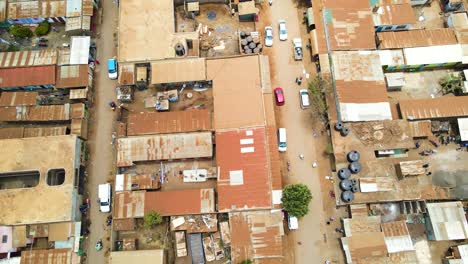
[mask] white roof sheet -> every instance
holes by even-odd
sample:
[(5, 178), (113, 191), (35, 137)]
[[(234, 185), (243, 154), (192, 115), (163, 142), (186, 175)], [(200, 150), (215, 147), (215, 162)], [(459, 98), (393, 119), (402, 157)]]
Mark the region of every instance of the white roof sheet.
[(458, 247), (460, 254), (460, 255), (462, 259), (464, 264), (468, 264), (468, 244), (464, 245), (459, 245)]
[(124, 174), (118, 174), (116, 175), (115, 184), (115, 190), (116, 192), (120, 191), (124, 191), (124, 178), (125, 178)]
[(403, 236), (398, 236), (384, 237), (385, 243), (387, 247), (388, 252), (390, 253), (394, 253), (407, 251), (411, 251), (415, 250), (410, 235), (401, 235)]
[(438, 64), (443, 63), (462, 62), (463, 55), (462, 48), (460, 44), (456, 44), (454, 45), (449, 45), (433, 46), (425, 47), (407, 48), (403, 49), (404, 54), (406, 62), (406, 65)]
[(468, 141), (468, 118), (458, 118), (457, 121), (458, 121), (458, 125), (461, 138), (462, 141)]
[(444, 202), (442, 203), (427, 203), (427, 210), (430, 218), (434, 236), (434, 240), (438, 241), (466, 239), (468, 239), (468, 225), (462, 203), (460, 202)]
[(379, 103), (366, 103), (362, 104), (354, 103), (340, 103), (340, 107), (341, 117), (342, 121), (349, 122), (372, 121), (392, 120), (392, 117), (390, 105), (388, 102), (383, 102)]
[(282, 199), (282, 190), (273, 190), (272, 193), (272, 202), (275, 206), (276, 205), (282, 204), (281, 197)]
[(379, 54), (380, 60), (381, 65), (386, 66), (400, 66), (405, 64), (404, 61), (403, 50), (401, 49), (397, 49), (395, 50), (378, 50)]
[(70, 57), (70, 64), (88, 64), (89, 53), (90, 43), (90, 37), (88, 36), (75, 36), (71, 37), (71, 45), (70, 50), (71, 48)]

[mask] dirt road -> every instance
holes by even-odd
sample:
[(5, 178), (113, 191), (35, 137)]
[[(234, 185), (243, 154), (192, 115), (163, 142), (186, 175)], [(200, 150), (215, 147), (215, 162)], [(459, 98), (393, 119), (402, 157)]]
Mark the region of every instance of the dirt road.
[[(112, 101), (116, 101), (114, 90), (116, 82), (108, 79), (106, 63), (107, 59), (112, 58), (116, 53), (114, 42), (114, 31), (116, 27), (117, 7), (112, 1), (102, 1), (104, 11), (102, 24), (98, 26), (99, 36), (96, 43), (98, 49), (97, 58), (101, 63), (97, 68), (95, 72), (94, 95), (94, 103), (91, 110), (90, 127), (88, 142), (90, 150), (90, 161), (88, 167), (88, 184), (87, 186), (91, 203), (90, 219), (91, 219), (90, 233), (88, 239), (87, 263), (91, 264), (98, 263), (106, 263), (109, 249), (109, 243), (108, 238), (110, 233), (106, 223), (107, 214), (99, 212), (99, 206), (96, 202), (98, 198), (97, 196), (98, 184), (104, 183), (112, 178), (114, 168), (113, 164), (114, 156), (111, 141), (115, 118), (114, 114), (108, 106), (108, 102)], [(102, 239), (104, 243), (104, 249), (98, 252), (94, 249), (95, 244), (98, 239)]]
[[(303, 73), (304, 69), (303, 62), (293, 60), (292, 39), (301, 36), (301, 28), (298, 12), (293, 0), (274, 1), (270, 11), (270, 17), (274, 31), (274, 44), (269, 53), (272, 66), (272, 83), (274, 87), (283, 87), (286, 101), (284, 106), (278, 107), (279, 127), (287, 128), (287, 152), (283, 158), (290, 161), (291, 171), (288, 176), (284, 177), (285, 184), (292, 183), (303, 183), (309, 186), (313, 195), (313, 199), (309, 207), (310, 213), (299, 221), (299, 230), (290, 232), (289, 248), (294, 248), (294, 252), (285, 252), (286, 259), (294, 260), (290, 263), (323, 263), (326, 258), (323, 226), (325, 217), (323, 212), (322, 199), (319, 176), (324, 177), (318, 173), (319, 168), (313, 168), (312, 163), (317, 161), (317, 153), (313, 134), (314, 124), (311, 109), (304, 110), (300, 109), (299, 94), (300, 87), (295, 83), (296, 77), (303, 76), (304, 80), (300, 88), (306, 88), (307, 81)], [(277, 24), (279, 19), (285, 19), (287, 23), (288, 35), (288, 41), (279, 41), (278, 36)], [(299, 158), (300, 154), (304, 154), (304, 161)], [(302, 39), (304, 48), (306, 44), (306, 39)], [(310, 61), (310, 57), (305, 56), (304, 60)], [(310, 78), (315, 77), (311, 74)]]

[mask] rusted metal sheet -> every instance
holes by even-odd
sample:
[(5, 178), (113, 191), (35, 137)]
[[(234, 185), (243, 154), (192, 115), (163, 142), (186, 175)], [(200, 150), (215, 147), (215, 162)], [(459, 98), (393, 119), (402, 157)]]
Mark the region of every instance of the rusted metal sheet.
[(423, 166), (424, 162), (421, 160), (414, 160), (410, 161), (403, 161), (399, 163), (400, 172), (403, 177), (410, 176), (415, 176), (425, 174), (426, 170)]
[(48, 250), (25, 250), (21, 252), (21, 260), (20, 264), (41, 264), (46, 263), (67, 264), (77, 264), (80, 262), (73, 256), (76, 255), (71, 249), (50, 249)]
[(79, 119), (72, 119), (70, 129), (70, 134), (74, 134), (80, 137), (80, 138), (87, 139), (88, 131), (88, 120), (85, 118), (81, 118)]
[(113, 219), (113, 230), (116, 231), (133, 231), (135, 228), (135, 219), (131, 218), (127, 218), (129, 219)]
[[(144, 212), (147, 213), (151, 211), (155, 211), (164, 216), (195, 214), (215, 213), (215, 204), (214, 189), (186, 189), (188, 190), (168, 191), (146, 192), (145, 195)], [(182, 201), (180, 202), (174, 203), (174, 201)]]
[(57, 63), (58, 57), (58, 51), (55, 49), (46, 49), (42, 50), (30, 50), (14, 52), (0, 52), (0, 68), (12, 68), (21, 67), (40, 66), (53, 65)]
[(179, 159), (196, 158), (211, 157), (213, 153), (213, 145), (211, 132), (202, 132), (198, 133), (186, 133), (135, 137), (123, 138), (118, 139), (117, 154), (117, 167), (130, 166), (134, 163), (132, 162), (145, 161), (170, 160)]
[(82, 65), (71, 65), (61, 66), (57, 67), (57, 78), (55, 86), (57, 88), (72, 88), (87, 87), (89, 83), (89, 67), (86, 63)]
[(3, 127), (5, 128), (0, 128), (0, 139), (5, 139), (18, 138), (22, 138), (24, 133), (24, 127)]
[(5, 107), (0, 107), (0, 121), (6, 121), (4, 122), (13, 121), (64, 121), (69, 120), (72, 118), (81, 118), (85, 116), (85, 108), (84, 104), (80, 103), (78, 104), (53, 105), (37, 106), (27, 106)]
[(0, 69), (0, 88), (8, 88), (19, 87), (32, 86), (51, 85), (55, 85), (56, 82), (55, 77), (55, 65), (49, 66), (37, 66), (33, 67), (11, 68), (6, 68)]
[(217, 183), (218, 199), (218, 211), (223, 212), (234, 210), (239, 210), (267, 208), (271, 208), (271, 181), (270, 181), (266, 148), (266, 135), (265, 128), (242, 129), (220, 132), (216, 132), (216, 155), (219, 174)]
[(28, 127), (24, 128), (24, 133), (23, 137), (38, 137), (51, 136), (66, 135), (67, 127), (65, 126), (58, 126), (54, 127)]
[(39, 0), (30, 0), (32, 1), (10, 2), (8, 4), (8, 19), (34, 18), (40, 18)]
[(153, 112), (131, 113), (128, 118), (127, 129), (127, 134), (130, 136), (153, 134), (180, 133), (189, 132), (212, 130), (211, 115), (208, 110), (202, 109), (203, 110), (198, 110), (166, 112)]
[(400, 110), (401, 114), (404, 119), (414, 120), (429, 119), (441, 118), (454, 117), (459, 117), (468, 116), (468, 96), (448, 96), (446, 97), (442, 97), (427, 99), (423, 99), (403, 100), (399, 101)]
[(0, 97), (0, 106), (8, 106), (27, 105), (35, 105), (37, 100), (38, 93), (36, 92), (3, 92)]
[(40, 17), (43, 18), (66, 17), (66, 0), (41, 0), (40, 3)]
[(117, 174), (115, 182), (115, 191), (127, 191), (142, 190), (159, 189), (160, 185), (159, 176), (150, 174)]
[(379, 43), (379, 49), (390, 49), (405, 48), (420, 47), (442, 45), (452, 45), (458, 43), (457, 38), (453, 29), (449, 28), (441, 28), (439, 29), (433, 29), (411, 30), (407, 31), (385, 32), (378, 32), (377, 36)]
[(82, 12), (83, 16), (92, 16), (93, 14), (93, 0), (82, 0)]
[(115, 202), (113, 218), (117, 219), (130, 218), (141, 218), (144, 216), (145, 200), (145, 191), (128, 191), (124, 192), (119, 192), (115, 193), (115, 197), (114, 202)]

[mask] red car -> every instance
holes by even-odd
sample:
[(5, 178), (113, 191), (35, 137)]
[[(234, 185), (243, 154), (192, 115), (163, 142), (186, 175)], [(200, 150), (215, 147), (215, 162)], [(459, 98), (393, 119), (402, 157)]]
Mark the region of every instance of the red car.
[(280, 106), (284, 105), (285, 101), (283, 90), (282, 88), (278, 87), (274, 89), (275, 98), (276, 102), (277, 105)]

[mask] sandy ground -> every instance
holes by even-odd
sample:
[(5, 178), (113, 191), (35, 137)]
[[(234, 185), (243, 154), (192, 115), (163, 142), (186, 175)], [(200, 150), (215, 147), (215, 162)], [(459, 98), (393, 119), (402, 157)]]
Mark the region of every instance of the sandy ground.
[[(107, 75), (106, 60), (116, 55), (116, 50), (114, 42), (114, 32), (116, 28), (117, 20), (117, 6), (111, 1), (103, 1), (103, 22), (98, 28), (99, 36), (97, 40), (97, 44), (98, 50), (97, 57), (102, 63), (97, 67), (95, 75), (95, 93), (94, 104), (91, 110), (90, 129), (88, 144), (90, 148), (90, 162), (88, 165), (88, 186), (89, 197), (92, 203), (90, 214), (91, 221), (90, 234), (88, 238), (87, 263), (91, 264), (98, 263), (106, 263), (109, 250), (109, 229), (105, 223), (107, 215), (98, 211), (99, 206), (96, 202), (98, 198), (97, 195), (98, 185), (106, 182), (112, 178), (114, 169), (113, 162), (114, 156), (111, 141), (111, 137), (114, 125), (115, 116), (108, 106), (108, 102), (116, 100), (113, 87), (116, 85), (116, 81), (109, 80)], [(102, 239), (104, 243), (104, 249), (98, 252), (94, 248), (95, 244), (98, 239)]]

